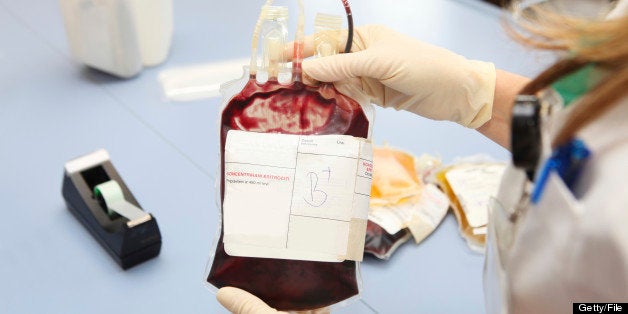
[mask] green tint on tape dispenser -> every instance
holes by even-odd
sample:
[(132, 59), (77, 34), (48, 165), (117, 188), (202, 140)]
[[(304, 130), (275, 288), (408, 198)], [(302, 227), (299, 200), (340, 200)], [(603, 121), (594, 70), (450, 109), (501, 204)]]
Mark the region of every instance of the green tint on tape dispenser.
[(105, 150), (99, 150), (90, 154), (77, 158), (66, 163), (62, 191), (63, 196), (69, 209), (75, 216), (90, 232), (122, 268), (126, 269), (159, 255), (161, 244), (161, 235), (155, 218), (143, 210), (118, 173), (111, 162), (108, 154)]

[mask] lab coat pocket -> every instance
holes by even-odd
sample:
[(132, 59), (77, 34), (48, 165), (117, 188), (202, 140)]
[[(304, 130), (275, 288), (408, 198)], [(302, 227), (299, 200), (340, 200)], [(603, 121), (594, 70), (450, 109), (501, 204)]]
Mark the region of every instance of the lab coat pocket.
[(565, 312), (571, 305), (558, 300), (563, 300), (568, 293), (565, 283), (568, 275), (565, 270), (571, 258), (571, 243), (579, 227), (579, 217), (582, 212), (582, 206), (557, 174), (553, 171), (549, 176), (545, 185), (543, 193), (538, 203), (529, 207), (519, 223), (513, 239), (511, 251), (504, 270), (508, 273), (508, 297), (511, 308), (541, 313), (552, 313)]
[(553, 246), (560, 244), (566, 244), (572, 234), (573, 230), (577, 225), (578, 219), (582, 212), (582, 206), (562, 180), (558, 174), (552, 172), (548, 177), (541, 196), (537, 203), (529, 206), (521, 220), (520, 225), (520, 230), (516, 233), (514, 241), (514, 248), (533, 244), (544, 247)]

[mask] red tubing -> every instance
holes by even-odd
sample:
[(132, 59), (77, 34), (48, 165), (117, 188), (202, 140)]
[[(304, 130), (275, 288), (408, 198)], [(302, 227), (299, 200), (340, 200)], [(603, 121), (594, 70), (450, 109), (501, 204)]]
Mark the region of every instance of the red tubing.
[(293, 59), (293, 65), (292, 69), (293, 77), (293, 81), (297, 82), (295, 81), (301, 82), (302, 80), (302, 64), (301, 62), (303, 58), (303, 42), (296, 41), (294, 42)]
[(354, 32), (354, 27), (352, 13), (350, 5), (348, 1), (349, 0), (342, 0), (342, 3), (345, 9), (347, 17), (348, 27), (348, 36), (347, 41), (344, 52), (347, 53), (351, 52), (352, 45)]

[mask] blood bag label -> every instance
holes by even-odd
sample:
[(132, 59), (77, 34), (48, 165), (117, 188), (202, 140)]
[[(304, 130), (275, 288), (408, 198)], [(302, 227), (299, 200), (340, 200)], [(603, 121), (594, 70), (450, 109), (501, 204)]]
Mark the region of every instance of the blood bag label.
[[(504, 164), (471, 164), (456, 167), (445, 174), (447, 180), (460, 204), (469, 224), (473, 228), (478, 228), (486, 226), (488, 222), (488, 208), (491, 197), (495, 197), (498, 191), (500, 182), (506, 167)], [(476, 231), (477, 234), (485, 234), (487, 228), (481, 228)]]
[(345, 260), (361, 260), (368, 212), (373, 167), (371, 144), (364, 139), (343, 135), (318, 135), (308, 136), (260, 133), (231, 130), (228, 134), (225, 147), (224, 177), (225, 191), (223, 207), (224, 231), (224, 244), (227, 254), (234, 256), (339, 262)]

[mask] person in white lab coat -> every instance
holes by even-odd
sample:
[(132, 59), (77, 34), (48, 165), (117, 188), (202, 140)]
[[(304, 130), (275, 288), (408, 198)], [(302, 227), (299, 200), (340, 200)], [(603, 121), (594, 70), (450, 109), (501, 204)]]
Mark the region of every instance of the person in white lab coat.
[[(628, 302), (628, 190), (624, 184), (628, 174), (628, 33), (628, 0), (597, 2), (615, 7), (606, 19), (585, 19), (556, 14), (548, 8), (566, 4), (570, 14), (580, 11), (590, 14), (592, 1), (549, 1), (526, 7), (516, 12), (524, 32), (517, 32), (516, 37), (536, 47), (562, 51), (558, 62), (533, 80), (497, 69), (490, 63), (468, 60), (447, 50), (424, 43), (381, 26), (369, 26), (356, 29), (352, 53), (310, 60), (303, 63), (304, 73), (316, 81), (333, 82), (342, 91), (345, 84), (357, 85), (380, 106), (406, 110), (431, 119), (453, 121), (478, 131), (506, 148), (511, 148), (511, 122), (513, 105), (519, 94), (539, 95), (542, 104), (562, 102), (559, 106), (543, 106), (541, 159), (536, 168), (536, 178), (513, 166), (506, 171), (497, 199), (491, 205), (484, 278), (486, 305), (488, 313), (570, 313), (575, 302)], [(229, 310), (239, 314), (276, 312), (257, 298), (239, 289), (227, 287), (219, 290), (217, 299)], [(566, 178), (565, 167), (581, 169), (575, 177)], [(582, 157), (582, 164), (573, 164), (574, 156)]]

